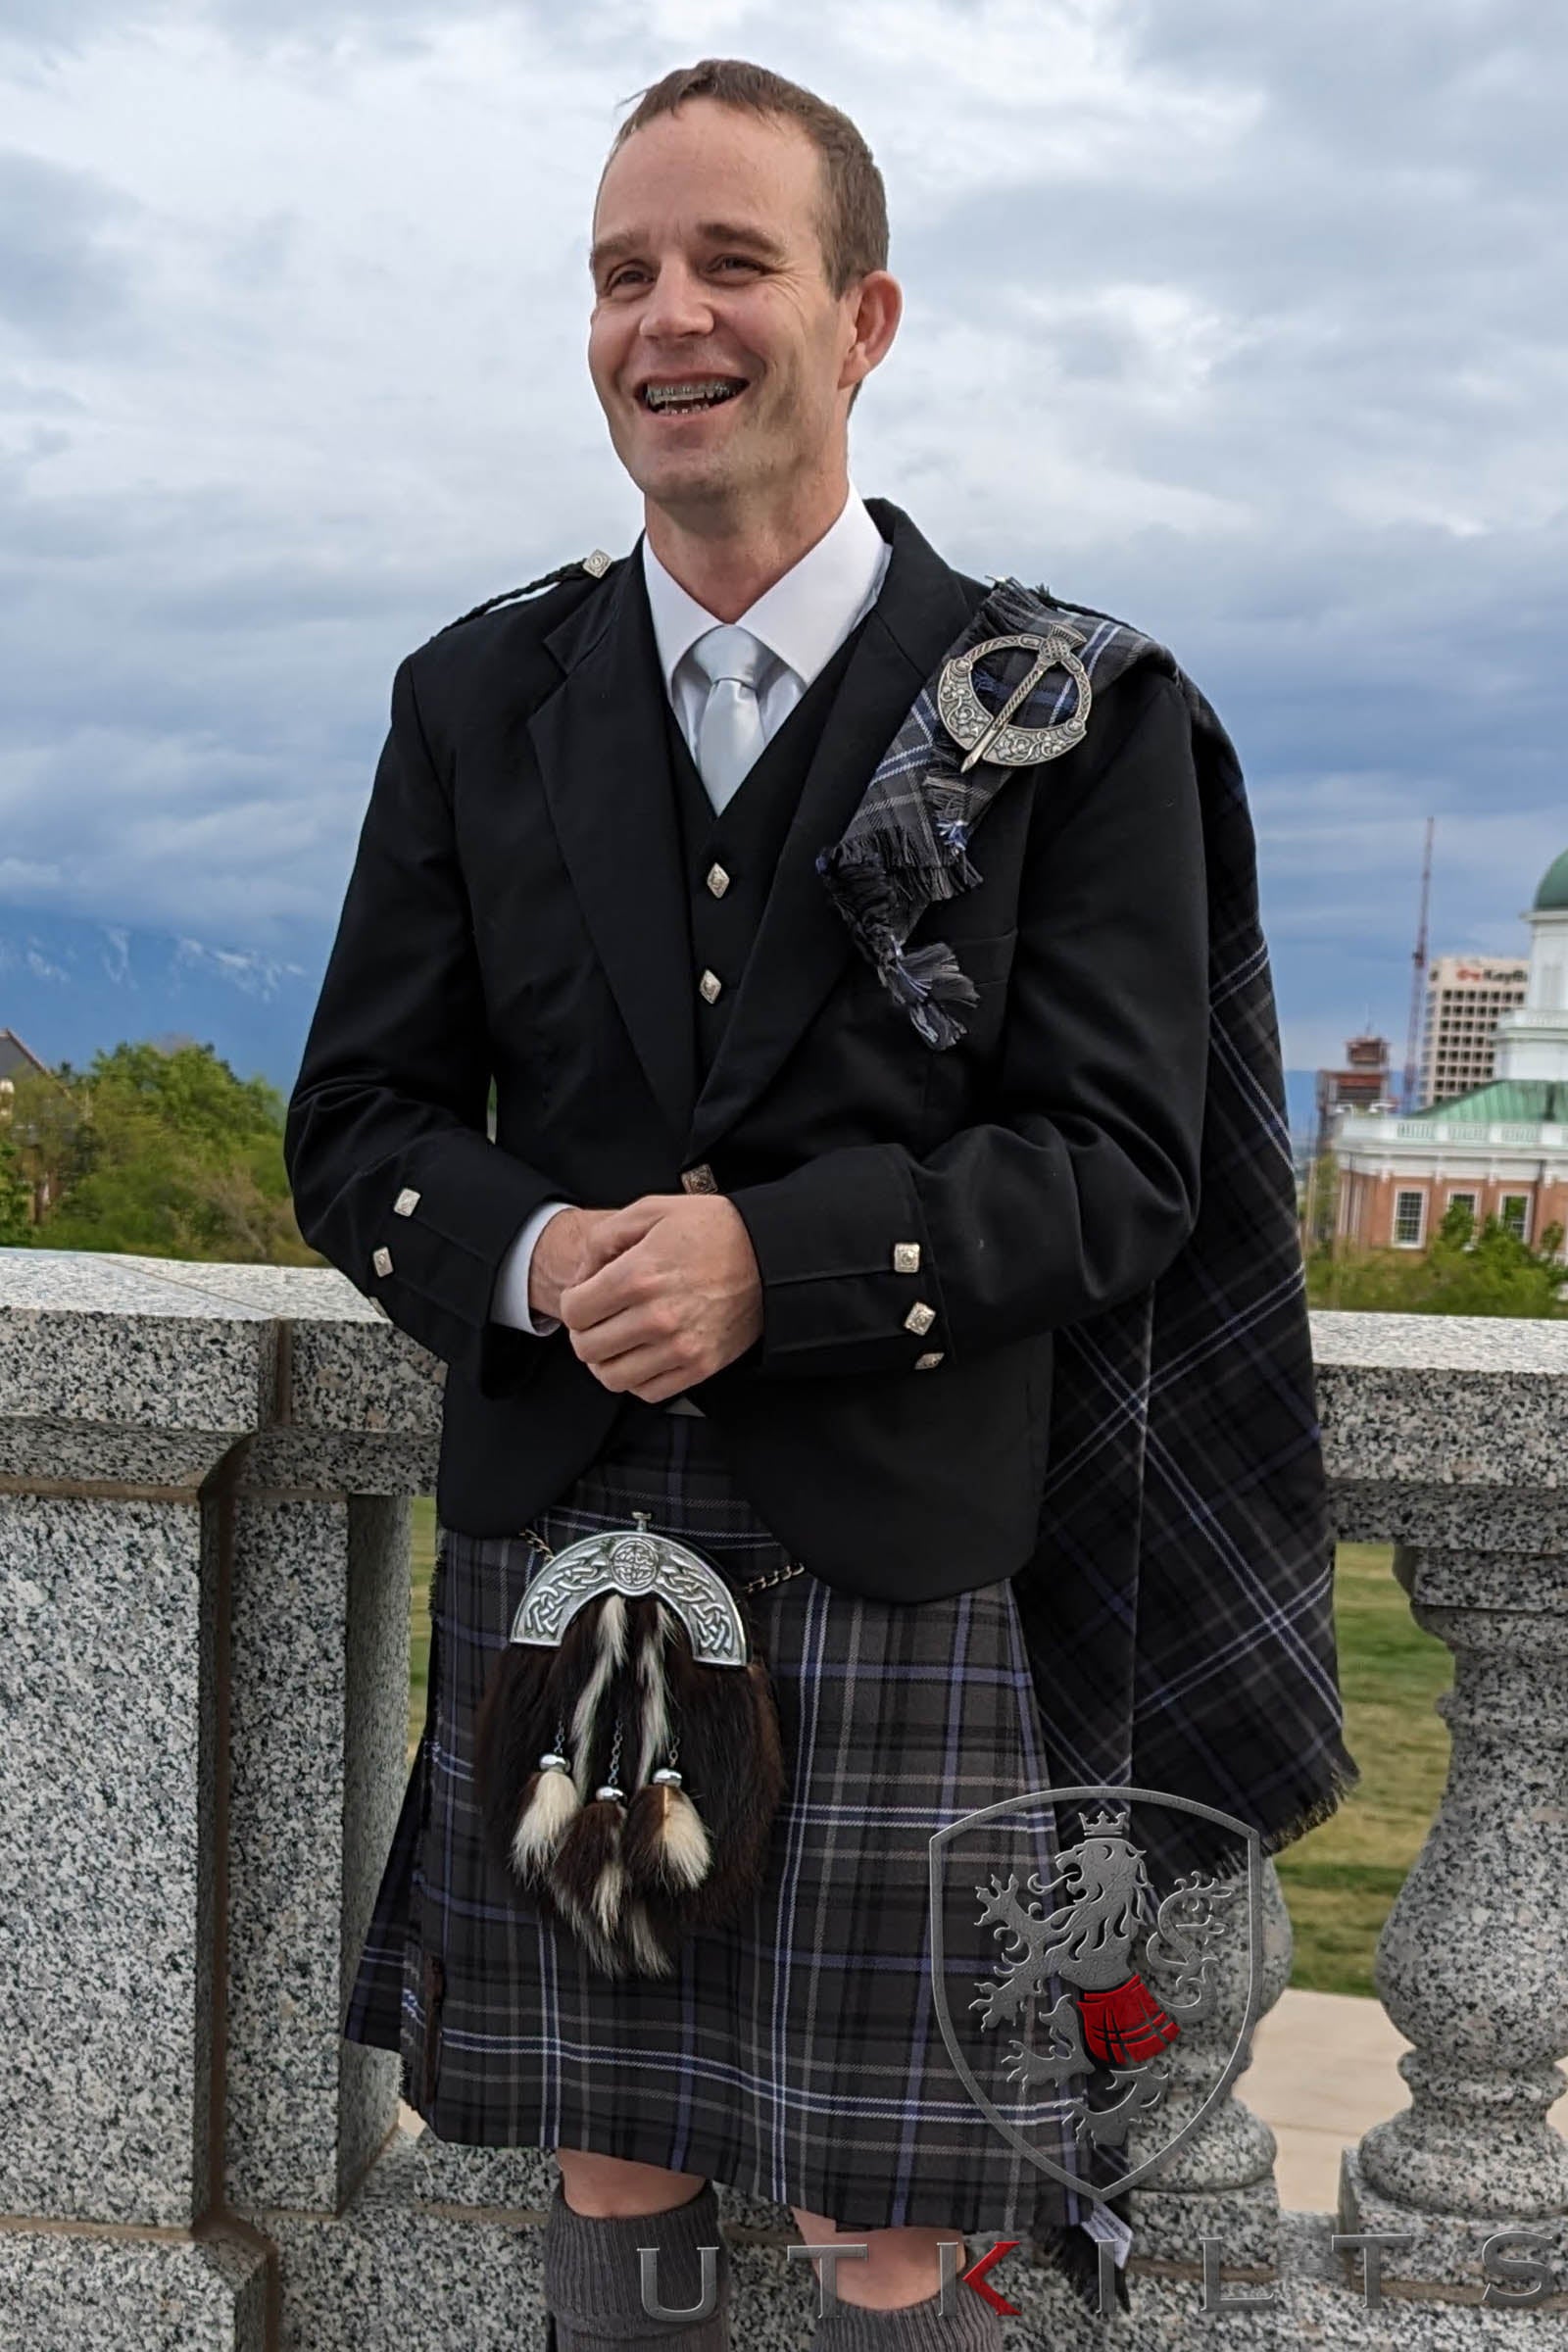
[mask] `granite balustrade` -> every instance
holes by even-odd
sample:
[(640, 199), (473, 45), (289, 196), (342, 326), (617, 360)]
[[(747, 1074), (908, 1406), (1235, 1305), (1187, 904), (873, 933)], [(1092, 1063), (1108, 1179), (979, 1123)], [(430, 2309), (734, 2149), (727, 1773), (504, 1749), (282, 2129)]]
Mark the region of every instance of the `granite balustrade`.
[[(11, 2063), (0, 2155), (0, 2349), (68, 2352), (111, 2342), (128, 2352), (404, 2352), (541, 2343), (537, 2234), (557, 2173), (548, 2151), (470, 2149), (399, 2129), (397, 2058), (344, 2041), (339, 2022), (405, 1783), (410, 1507), (433, 1487), (444, 1369), (336, 1272), (0, 1250), (0, 1737), (4, 1785), (0, 1966)], [(1131, 2312), (1093, 2320), (1025, 2245), (992, 2275), (1015, 2305), (1008, 2347), (1094, 2347), (1512, 2344), (1568, 2352), (1568, 2151), (1546, 2119), (1568, 2048), (1568, 1325), (1322, 1312), (1313, 1318), (1320, 1403), (1340, 1535), (1389, 1543), (1417, 1617), (1454, 1651), (1449, 1786), (1379, 1945), (1378, 1992), (1406, 2039), (1411, 2104), (1347, 2152), (1337, 2215), (1280, 2213), (1269, 2131), (1246, 2108), (1242, 2079), (1132, 2197)], [(786, 2210), (721, 2186), (738, 2294), (736, 2339), (762, 2352), (808, 2343), (816, 2289)], [(1170, 2115), (1198, 2115), (1209, 2082), (1289, 1976), (1289, 1918), (1267, 1870), (1259, 1983), (1231, 1968), (1205, 2024), (1182, 2037)], [(1370, 2303), (1354, 2236), (1380, 2239), (1383, 2288)]]

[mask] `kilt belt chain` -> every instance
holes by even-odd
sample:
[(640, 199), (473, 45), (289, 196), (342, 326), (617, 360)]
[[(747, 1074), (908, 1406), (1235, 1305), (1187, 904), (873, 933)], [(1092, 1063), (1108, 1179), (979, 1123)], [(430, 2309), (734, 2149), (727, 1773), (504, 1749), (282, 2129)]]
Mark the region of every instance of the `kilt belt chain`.
[[(668, 1975), (689, 1934), (735, 1923), (760, 1882), (772, 1822), (787, 1783), (775, 1693), (740, 1597), (806, 1572), (797, 1562), (735, 1588), (693, 1546), (651, 1531), (648, 1512), (633, 1511), (634, 1528), (601, 1530), (556, 1552), (531, 1528), (520, 1531), (545, 1556), (514, 1615), (509, 1640), (480, 1702), (475, 1724), (474, 1781), (490, 1847), (496, 1859), (572, 1932), (590, 1960), (606, 1974)], [(627, 1788), (620, 1785), (621, 1754), (628, 1733), (637, 1756)], [(704, 1794), (701, 1815), (686, 1783)]]

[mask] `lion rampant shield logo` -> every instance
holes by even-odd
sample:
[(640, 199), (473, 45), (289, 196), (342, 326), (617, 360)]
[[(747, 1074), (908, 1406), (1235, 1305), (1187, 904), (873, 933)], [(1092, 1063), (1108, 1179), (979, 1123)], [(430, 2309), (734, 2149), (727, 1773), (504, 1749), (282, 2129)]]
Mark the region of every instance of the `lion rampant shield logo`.
[[(1102, 2204), (1153, 2174), (1207, 2117), (1240, 2070), (1257, 2014), (1261, 1975), (1261, 1847), (1255, 1831), (1225, 1813), (1177, 1797), (1128, 1787), (1032, 1791), (955, 1820), (930, 1838), (933, 1979), (940, 2031), (969, 2093), (1001, 2132), (1063, 2183)], [(976, 1928), (990, 1931), (997, 1954), (969, 2003), (968, 2048), (950, 2008), (947, 1929), (966, 1853), (993, 1854), (1012, 1816), (1054, 1808), (1054, 1866), (1048, 1875), (991, 1868), (985, 1881), (973, 1880)], [(1246, 1872), (1222, 1879), (1191, 1871), (1156, 1892), (1135, 1835), (1136, 1812), (1152, 1805), (1200, 1815), (1223, 1828), (1247, 1854)], [(1181, 2123), (1161, 2137), (1158, 2122), (1169, 2101), (1182, 2034), (1213, 2017), (1221, 1970), (1231, 1977), (1239, 1959), (1248, 1977), (1248, 1998), (1234, 2042), (1215, 2056), (1212, 2082), (1194, 2082), (1192, 2065), (1182, 2067)], [(1021, 2106), (1048, 2100), (1056, 2125), (1054, 2155), (1028, 2137), (1001, 2103), (1008, 2088)], [(1001, 2035), (985, 2052), (998, 2096), (979, 2081), (977, 2036)]]

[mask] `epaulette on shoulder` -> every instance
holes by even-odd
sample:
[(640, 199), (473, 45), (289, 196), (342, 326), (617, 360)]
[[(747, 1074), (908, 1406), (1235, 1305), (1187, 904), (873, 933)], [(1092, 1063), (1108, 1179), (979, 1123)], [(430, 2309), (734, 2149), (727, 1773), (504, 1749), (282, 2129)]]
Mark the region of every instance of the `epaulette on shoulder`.
[(596, 549), (585, 557), (573, 560), (521, 586), (498, 594), (445, 624), (435, 634), (440, 635), (516, 600), (524, 598), (574, 576), (586, 576), (596, 580), (603, 577), (614, 560), (603, 550)]

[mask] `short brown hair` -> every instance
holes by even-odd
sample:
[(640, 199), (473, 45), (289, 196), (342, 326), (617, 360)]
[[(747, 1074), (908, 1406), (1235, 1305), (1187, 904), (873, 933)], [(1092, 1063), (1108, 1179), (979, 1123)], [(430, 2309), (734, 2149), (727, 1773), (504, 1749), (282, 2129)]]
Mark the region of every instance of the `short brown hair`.
[(707, 59), (687, 68), (675, 69), (641, 93), (634, 111), (620, 125), (611, 149), (612, 158), (636, 131), (689, 100), (702, 98), (737, 111), (798, 122), (821, 157), (824, 199), (819, 226), (826, 274), (835, 298), (865, 273), (887, 268), (888, 227), (884, 182), (864, 138), (847, 115), (805, 88), (760, 66), (738, 60)]

